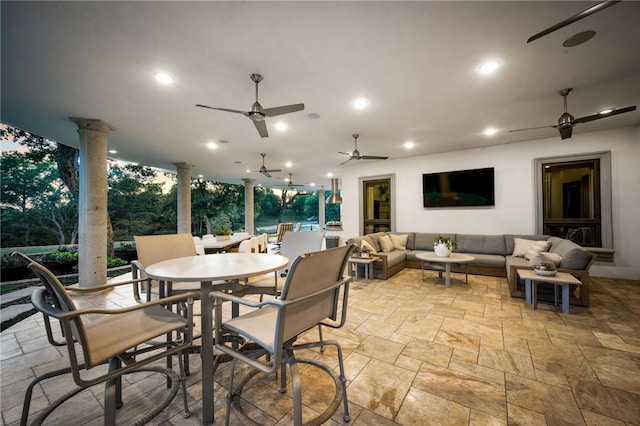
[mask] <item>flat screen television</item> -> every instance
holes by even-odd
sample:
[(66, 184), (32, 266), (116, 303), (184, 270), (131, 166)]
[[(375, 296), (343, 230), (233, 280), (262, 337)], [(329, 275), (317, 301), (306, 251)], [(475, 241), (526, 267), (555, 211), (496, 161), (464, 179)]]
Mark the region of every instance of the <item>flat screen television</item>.
[(495, 206), (494, 183), (494, 168), (483, 168), (481, 169), (463, 170), (457, 171), (423, 174), (423, 204), (425, 208), (440, 207)]

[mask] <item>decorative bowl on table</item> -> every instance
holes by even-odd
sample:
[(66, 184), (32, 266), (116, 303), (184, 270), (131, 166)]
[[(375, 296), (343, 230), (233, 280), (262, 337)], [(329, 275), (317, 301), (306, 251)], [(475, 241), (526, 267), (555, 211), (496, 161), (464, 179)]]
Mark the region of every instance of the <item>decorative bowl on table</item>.
[(555, 276), (557, 272), (556, 266), (552, 263), (546, 262), (540, 262), (536, 264), (535, 264), (533, 268), (535, 273), (538, 275), (543, 276)]

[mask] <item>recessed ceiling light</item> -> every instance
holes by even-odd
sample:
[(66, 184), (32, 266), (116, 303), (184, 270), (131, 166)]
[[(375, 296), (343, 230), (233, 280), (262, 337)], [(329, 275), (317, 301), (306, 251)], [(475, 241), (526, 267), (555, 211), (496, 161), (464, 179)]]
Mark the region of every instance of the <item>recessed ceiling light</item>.
[(246, 172), (249, 173), (252, 171), (250, 169), (246, 169)]
[(327, 173), (327, 177), (333, 177), (333, 173), (332, 172), (328, 172), (330, 173)]
[(155, 79), (159, 82), (163, 84), (168, 84), (166, 85), (173, 83), (174, 80), (172, 76), (167, 73), (161, 72), (156, 72), (154, 75)]
[(497, 133), (497, 129), (493, 128), (488, 128), (483, 131), (483, 133), (487, 136), (492, 136), (496, 134)]
[(412, 141), (408, 141), (404, 143), (404, 147), (408, 149), (412, 149), (415, 145), (416, 144)]
[(365, 98), (358, 98), (353, 101), (353, 106), (357, 109), (361, 110), (366, 108), (368, 105), (369, 101)]
[(203, 178), (203, 176), (204, 175), (200, 174), (199, 173), (198, 178)]
[(313, 182), (312, 181), (309, 185), (312, 187), (315, 187), (315, 183)]
[(217, 149), (217, 144), (216, 146), (215, 142), (209, 142), (207, 145), (207, 146), (210, 150), (214, 150)]
[(116, 154), (118, 151), (114, 149), (112, 149), (108, 151), (110, 154)]
[(289, 161), (285, 163), (285, 167), (290, 168), (292, 167), (292, 163)]
[(499, 61), (495, 59), (491, 59), (484, 62), (478, 66), (477, 71), (480, 73), (484, 75), (488, 75), (494, 73), (499, 67), (501, 65)]
[(286, 123), (284, 122), (279, 122), (275, 124), (275, 128), (280, 131), (283, 131), (287, 129), (288, 127)]

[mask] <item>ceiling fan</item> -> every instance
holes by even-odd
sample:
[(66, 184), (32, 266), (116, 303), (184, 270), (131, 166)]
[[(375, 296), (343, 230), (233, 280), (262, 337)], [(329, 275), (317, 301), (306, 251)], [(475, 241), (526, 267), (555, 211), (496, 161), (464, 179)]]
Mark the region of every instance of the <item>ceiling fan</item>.
[(283, 170), (279, 169), (267, 169), (265, 165), (265, 160), (266, 154), (262, 153), (261, 152), (262, 160), (262, 165), (258, 171), (251, 171), (253, 172), (257, 172), (262, 174), (267, 177), (271, 178), (273, 176), (269, 173), (277, 172), (281, 172)]
[(623, 0), (612, 1), (614, 0), (610, 0), (601, 2), (579, 13), (556, 24), (530, 37), (526, 42), (529, 43), (549, 34), (557, 30), (602, 10), (609, 7), (621, 2)]
[(302, 187), (305, 185), (301, 184), (294, 184), (292, 178), (292, 173), (289, 173), (288, 183), (286, 185), (282, 185), (290, 189), (294, 189), (296, 187)]
[(370, 160), (374, 159), (379, 160), (384, 160), (389, 158), (386, 156), (375, 156), (361, 155), (357, 147), (357, 140), (360, 134), (353, 134), (355, 141), (355, 149), (351, 153), (343, 152), (338, 153), (349, 156), (349, 159), (340, 164), (340, 166), (352, 160), (363, 160), (361, 159)]
[(264, 121), (266, 117), (272, 117), (302, 110), (304, 110), (304, 104), (302, 103), (264, 109), (258, 101), (258, 84), (264, 77), (260, 74), (251, 74), (250, 76), (251, 80), (255, 82), (256, 99), (250, 110), (246, 112), (238, 110), (224, 108), (205, 106), (207, 105), (198, 104), (195, 106), (199, 107), (235, 113), (241, 114), (246, 116), (252, 120), (261, 137), (268, 137), (268, 133), (265, 121)]
[(592, 121), (632, 111), (636, 110), (636, 106), (631, 106), (603, 111), (602, 112), (579, 118), (574, 118), (571, 114), (567, 112), (567, 97), (573, 89), (571, 88), (567, 88), (559, 91), (558, 94), (564, 98), (564, 113), (559, 118), (557, 124), (553, 125), (528, 128), (512, 130), (508, 132), (513, 132), (545, 128), (557, 128), (559, 131), (562, 139), (566, 139), (571, 138), (572, 130), (575, 125)]

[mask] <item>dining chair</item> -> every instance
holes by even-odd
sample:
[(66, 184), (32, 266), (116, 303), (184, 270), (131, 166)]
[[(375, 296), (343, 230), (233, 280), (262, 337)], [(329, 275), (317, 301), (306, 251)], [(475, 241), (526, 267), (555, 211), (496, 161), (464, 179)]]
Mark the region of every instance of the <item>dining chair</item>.
[(260, 238), (254, 236), (249, 239), (251, 249), (252, 253), (259, 253), (260, 251)]
[[(308, 424), (320, 424), (330, 419), (342, 402), (344, 407), (343, 420), (350, 421), (342, 349), (337, 341), (329, 340), (301, 343), (296, 343), (297, 338), (306, 331), (318, 325), (339, 328), (345, 324), (347, 311), (350, 277), (344, 277), (345, 266), (354, 245), (347, 245), (339, 247), (300, 255), (293, 262), (279, 299), (271, 299), (261, 302), (255, 302), (220, 292), (214, 292), (215, 338), (215, 348), (232, 359), (230, 369), (225, 424), (229, 425), (231, 408), (242, 423), (255, 423), (244, 412), (239, 401), (246, 378), (239, 387), (234, 387), (235, 373), (237, 361), (241, 361), (256, 371), (270, 375), (281, 369), (281, 392), (286, 392), (286, 365), (291, 375), (293, 398), (293, 424), (302, 425), (302, 411), (301, 388), (296, 363), (312, 364), (328, 374), (334, 380), (336, 396), (323, 413)], [(294, 352), (300, 349), (310, 349), (325, 346), (336, 346), (339, 369), (339, 376), (331, 369), (316, 361), (296, 359)], [(231, 301), (254, 309), (234, 318), (223, 320), (221, 303), (225, 301)], [(223, 341), (222, 337), (229, 332), (250, 342), (251, 351), (245, 346), (238, 347)]]
[[(192, 316), (194, 295), (190, 293), (116, 309), (98, 308), (78, 309), (68, 292), (100, 292), (124, 285), (135, 285), (141, 280), (133, 280), (91, 287), (70, 286), (65, 288), (51, 271), (28, 257), (20, 254), (28, 263), (29, 268), (43, 285), (34, 291), (31, 300), (35, 309), (43, 314), (47, 337), (53, 346), (66, 346), (69, 366), (40, 375), (31, 382), (26, 391), (22, 410), (21, 425), (27, 425), (33, 388), (43, 380), (71, 373), (77, 387), (50, 404), (39, 414), (33, 424), (40, 424), (60, 405), (83, 390), (100, 383), (105, 383), (104, 400), (104, 425), (116, 425), (116, 409), (122, 407), (122, 375), (143, 371), (159, 373), (166, 376), (169, 390), (153, 409), (146, 407), (135, 424), (143, 424), (151, 420), (169, 405), (176, 395), (182, 389), (185, 418), (189, 416), (185, 383), (185, 374), (181, 354), (192, 346)], [(178, 355), (179, 375), (172, 369), (149, 364)], [(183, 317), (168, 310), (166, 304), (184, 302), (187, 307), (187, 315)], [(62, 336), (55, 338), (51, 321), (59, 320)], [(107, 363), (108, 369), (93, 368)]]
[(267, 233), (263, 233), (259, 235), (260, 241), (260, 252), (263, 253), (268, 253), (268, 246), (269, 240), (268, 235)]
[(293, 223), (290, 222), (286, 223), (283, 222), (278, 224), (276, 232), (276, 237), (274, 241), (273, 241), (276, 246), (271, 250), (277, 251), (279, 250), (281, 245), (282, 239), (287, 231), (292, 231), (293, 229)]

